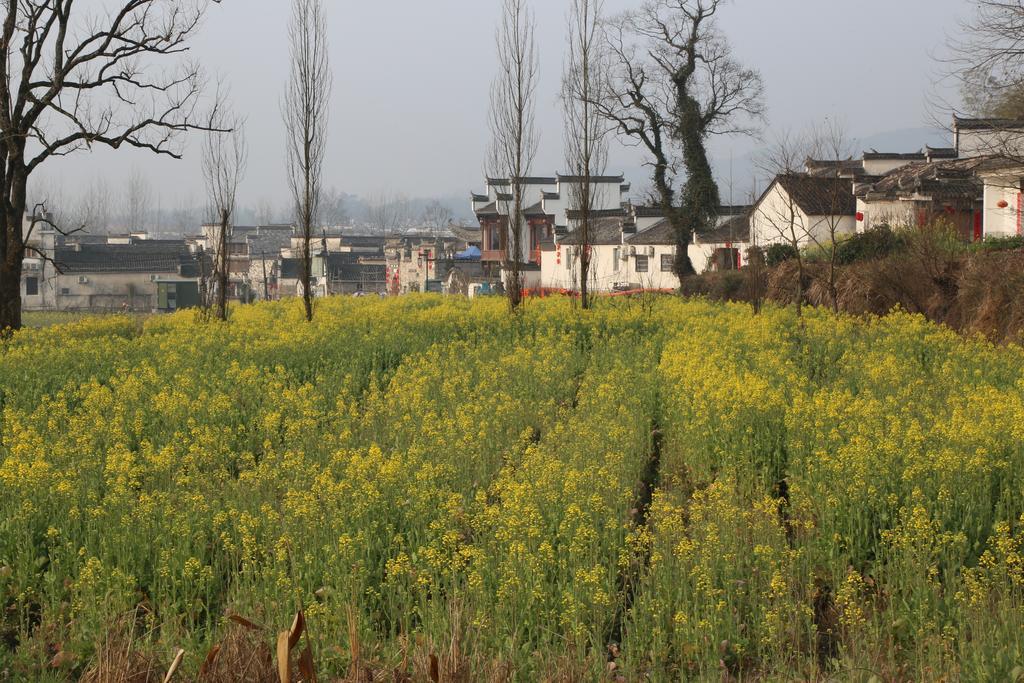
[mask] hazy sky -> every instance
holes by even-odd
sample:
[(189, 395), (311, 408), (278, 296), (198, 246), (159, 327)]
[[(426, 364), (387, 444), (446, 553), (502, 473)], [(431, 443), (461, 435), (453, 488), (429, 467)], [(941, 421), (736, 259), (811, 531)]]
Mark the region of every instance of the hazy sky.
[[(499, 14), (499, 0), (326, 0), (335, 79), (326, 183), (353, 194), (370, 195), (384, 190), (414, 196), (464, 194), (481, 187), (481, 167), (486, 146), (488, 90), (495, 68), (493, 33)], [(860, 137), (927, 126), (933, 121), (929, 101), (938, 68), (933, 59), (973, 6), (966, 0), (735, 0), (720, 21), (742, 62), (760, 69), (765, 81), (771, 127), (799, 128), (828, 116), (841, 117), (852, 135)], [(235, 109), (247, 116), (250, 161), (241, 199), (246, 205), (268, 196), (276, 205), (285, 202), (283, 138), (279, 101), (287, 73), (288, 0), (227, 0), (211, 9), (193, 53), (231, 87)], [(183, 162), (158, 161), (139, 153), (102, 153), (61, 160), (43, 170), (50, 183), (64, 183), (74, 195), (85, 179), (103, 173), (119, 188), (133, 168), (145, 174), (161, 198), (162, 208), (204, 201), (195, 143)], [(534, 0), (541, 60), (538, 117), (542, 138), (534, 173), (551, 174), (562, 166), (558, 89), (564, 55), (567, 0)], [(634, 150), (620, 149), (613, 154), (609, 170), (628, 170), (635, 185), (645, 186)], [(720, 157), (748, 153), (754, 144), (751, 140), (718, 140), (713, 151)], [(634, 6), (641, 0), (605, 0), (609, 14)]]

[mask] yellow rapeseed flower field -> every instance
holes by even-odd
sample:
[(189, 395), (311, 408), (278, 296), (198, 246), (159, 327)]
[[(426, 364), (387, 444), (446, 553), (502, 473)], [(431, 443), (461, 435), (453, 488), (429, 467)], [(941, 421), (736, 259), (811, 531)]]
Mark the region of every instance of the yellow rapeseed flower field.
[(228, 323), (203, 322), (188, 311), (162, 318), (90, 318), (18, 334), (0, 349), (0, 680), (75, 680), (89, 670), (113, 630), (129, 618), (133, 650), (167, 664), (184, 648), (181, 680), (197, 677), (206, 655), (243, 616), (264, 626), (267, 644), (302, 610), (316, 665), (326, 680), (351, 675), (353, 661), (374, 671), (416, 674), (415, 662), (435, 653), (467, 680), (994, 680), (1024, 678), (1024, 351), (954, 334), (905, 313), (864, 320), (770, 308), (755, 318), (747, 308), (676, 299), (605, 301), (585, 312), (562, 300), (534, 300), (513, 317), (502, 301), (416, 297), (323, 300), (309, 325), (295, 301), (236, 308)]

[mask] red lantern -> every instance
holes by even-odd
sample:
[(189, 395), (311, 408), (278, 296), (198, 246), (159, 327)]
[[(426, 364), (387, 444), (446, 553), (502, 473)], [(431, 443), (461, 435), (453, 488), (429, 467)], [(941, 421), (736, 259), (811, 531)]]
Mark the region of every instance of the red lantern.
[(1005, 200), (1000, 200), (997, 204), (998, 208), (1004, 209), (1008, 207), (1009, 205), (1007, 201)]
[(856, 215), (856, 219), (859, 223), (864, 221), (864, 216), (863, 212), (857, 212)]

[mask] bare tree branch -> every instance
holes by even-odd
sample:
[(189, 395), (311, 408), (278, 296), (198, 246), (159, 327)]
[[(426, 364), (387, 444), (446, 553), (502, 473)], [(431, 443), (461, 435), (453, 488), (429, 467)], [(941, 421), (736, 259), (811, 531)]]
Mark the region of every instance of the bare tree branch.
[(326, 155), (326, 139), (333, 79), (329, 62), (326, 20), (321, 0), (293, 0), (292, 18), (289, 28), (291, 71), (283, 102), (283, 115), (287, 133), (287, 166), (296, 219), (302, 241), (300, 274), (306, 320), (311, 322), (313, 315), (312, 264), (311, 242), (321, 203), (323, 166)]
[[(212, 0), (120, 0), (101, 9), (84, 10), (72, 0), (9, 0), (3, 4), (0, 40), (0, 189), (0, 330), (18, 328), (21, 324), (20, 280), (26, 247), (22, 223), (26, 207), (26, 189), (30, 175), (48, 160), (100, 144), (113, 148), (133, 147), (177, 158), (181, 156), (181, 136), (187, 131), (208, 129), (197, 111), (205, 80), (200, 66), (182, 59)], [(172, 65), (173, 69), (157, 69), (159, 64)]]
[(508, 295), (511, 308), (516, 311), (522, 300), (522, 278), (524, 210), (524, 179), (528, 176), (539, 145), (535, 124), (536, 90), (538, 55), (535, 39), (535, 17), (523, 0), (503, 0), (502, 18), (496, 33), (499, 71), (492, 85), (490, 100), (490, 124), (491, 140), (488, 174), (494, 177), (505, 177), (511, 181), (511, 199), (503, 201), (508, 219), (508, 239), (503, 240), (505, 248), (504, 268), (509, 274)]
[[(659, 202), (676, 235), (675, 273), (681, 278), (695, 272), (687, 251), (694, 234), (714, 228), (720, 199), (705, 148), (707, 136), (723, 134), (751, 134), (763, 115), (763, 86), (759, 73), (738, 64), (716, 23), (716, 15), (727, 0), (646, 0), (639, 9), (622, 14), (605, 23), (605, 40), (613, 61), (608, 78), (608, 97), (597, 103), (602, 113), (624, 137), (630, 138), (647, 151)], [(677, 190), (676, 183), (679, 172), (685, 172), (686, 183)]]
[(589, 283), (593, 221), (592, 216), (597, 200), (593, 178), (603, 175), (607, 167), (609, 124), (595, 103), (607, 101), (607, 58), (600, 32), (600, 23), (603, 10), (603, 0), (571, 0), (568, 22), (569, 36), (569, 51), (562, 87), (562, 100), (565, 124), (565, 148), (568, 171), (575, 178), (569, 189), (569, 208), (580, 216), (577, 229), (580, 236), (579, 278), (581, 306), (585, 309), (590, 307)]
[(229, 282), (229, 256), (233, 218), (236, 205), (237, 191), (247, 165), (248, 153), (244, 129), (244, 120), (217, 106), (208, 118), (211, 131), (230, 129), (230, 133), (211, 132), (207, 134), (203, 150), (203, 169), (212, 217), (218, 227), (215, 253), (214, 279), (216, 286), (216, 317), (223, 321), (227, 319), (227, 293)]

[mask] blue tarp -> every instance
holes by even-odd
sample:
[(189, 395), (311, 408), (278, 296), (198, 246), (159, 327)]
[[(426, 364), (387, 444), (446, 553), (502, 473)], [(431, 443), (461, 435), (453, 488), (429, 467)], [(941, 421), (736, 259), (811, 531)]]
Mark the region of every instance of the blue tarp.
[(475, 246), (471, 246), (464, 251), (458, 253), (454, 256), (456, 260), (477, 260), (481, 258), (481, 250)]

